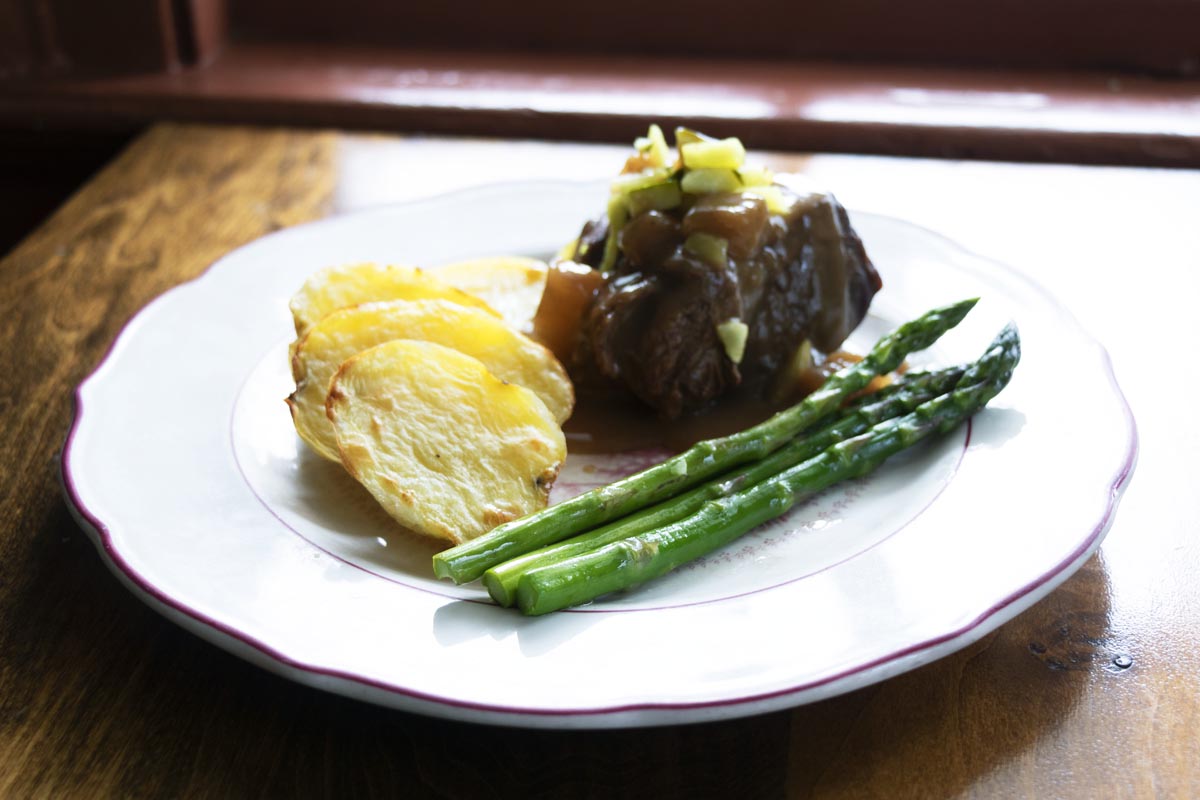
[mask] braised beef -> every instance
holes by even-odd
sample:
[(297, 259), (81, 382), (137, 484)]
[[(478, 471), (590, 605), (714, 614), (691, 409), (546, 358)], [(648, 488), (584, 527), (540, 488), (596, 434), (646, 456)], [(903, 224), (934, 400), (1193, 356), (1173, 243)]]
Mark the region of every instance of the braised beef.
[[(645, 212), (627, 221), (616, 238), (619, 251), (584, 317), (570, 365), (572, 376), (590, 386), (601, 380), (623, 387), (670, 420), (704, 409), (736, 388), (762, 395), (805, 339), (824, 353), (836, 350), (862, 319), (881, 282), (842, 206), (830, 195), (814, 195), (798, 202), (787, 215), (769, 213), (761, 197), (738, 193), (703, 195), (687, 208)], [(585, 227), (575, 259), (593, 266), (603, 263), (608, 224), (602, 219)], [(746, 324), (744, 354), (736, 364), (718, 330), (730, 319)]]

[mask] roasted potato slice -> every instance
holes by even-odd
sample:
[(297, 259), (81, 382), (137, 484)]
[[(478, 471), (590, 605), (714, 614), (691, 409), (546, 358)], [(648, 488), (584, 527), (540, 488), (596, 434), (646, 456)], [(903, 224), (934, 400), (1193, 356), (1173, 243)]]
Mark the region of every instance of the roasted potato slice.
[(301, 338), (323, 317), (336, 310), (369, 302), (393, 300), (442, 299), (462, 305), (478, 308), (494, 316), (501, 316), (479, 298), (454, 287), (426, 271), (415, 267), (379, 265), (372, 262), (325, 268), (312, 275), (292, 298), (289, 305), (293, 315), (297, 337)]
[(360, 353), (342, 364), (331, 382), (326, 406), (344, 466), (398, 522), (413, 530), (455, 543), (466, 541), (500, 524), (546, 506), (550, 490), (566, 454), (565, 436), (544, 403), (530, 390), (494, 377), (479, 360), (434, 342), (393, 340)]
[(430, 269), (438, 278), (455, 287), (480, 298), (499, 313), (508, 324), (523, 332), (529, 332), (545, 286), (548, 266), (545, 262), (526, 257), (493, 257), (458, 262)]
[(550, 351), (484, 312), (443, 300), (398, 301), (371, 303), (336, 311), (322, 318), (296, 346), (292, 359), (292, 369), (297, 389), (288, 400), (298, 434), (320, 455), (340, 461), (333, 432), (325, 411), (329, 382), (342, 362), (358, 353), (393, 339), (417, 339), (445, 345), (480, 360), (499, 379), (531, 389), (549, 409), (560, 425), (570, 416), (574, 402), (573, 387), (563, 367)]

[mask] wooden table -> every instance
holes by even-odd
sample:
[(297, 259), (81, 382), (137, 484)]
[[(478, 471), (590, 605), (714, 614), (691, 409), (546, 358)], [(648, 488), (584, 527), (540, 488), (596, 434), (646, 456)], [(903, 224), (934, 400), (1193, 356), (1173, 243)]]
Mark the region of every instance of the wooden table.
[(961, 653), (877, 685), (796, 710), (719, 723), (645, 730), (569, 733), (508, 730), (452, 723), (376, 708), (289, 683), (228, 655), (157, 616), (118, 584), (72, 519), (59, 490), (55, 459), (71, 418), (71, 390), (99, 361), (122, 324), (153, 296), (200, 273), (219, 256), (271, 230), (336, 213), (489, 181), (538, 177), (603, 177), (620, 164), (622, 149), (604, 146), (384, 137), (281, 130), (161, 125), (143, 135), (2, 262), (2, 289), (3, 529), (0, 533), (0, 796), (430, 796), (1014, 797), (1200, 797), (1200, 506), (1194, 488), (1200, 438), (1189, 404), (1200, 394), (1192, 361), (1195, 303), (1200, 285), (1200, 172), (930, 161), (844, 156), (775, 156), (777, 167), (804, 169), (834, 188), (847, 206), (904, 217), (1026, 271), (1059, 297), (1107, 347), (1140, 426), (1141, 460), (1106, 542), (1084, 568), (1036, 606)]

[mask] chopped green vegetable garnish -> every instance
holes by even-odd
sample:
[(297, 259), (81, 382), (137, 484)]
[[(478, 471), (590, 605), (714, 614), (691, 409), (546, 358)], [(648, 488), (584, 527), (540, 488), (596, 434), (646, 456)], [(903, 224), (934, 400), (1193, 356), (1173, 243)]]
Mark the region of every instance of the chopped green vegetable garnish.
[(744, 191), (748, 194), (752, 194), (764, 198), (769, 213), (784, 215), (790, 212), (796, 201), (796, 197), (777, 185), (758, 185), (746, 187)]
[(650, 210), (667, 210), (678, 207), (682, 202), (682, 193), (678, 183), (672, 180), (632, 192), (627, 197), (627, 206), (631, 215), (636, 216)]
[(648, 163), (654, 167), (667, 167), (670, 156), (670, 151), (664, 135), (660, 127), (653, 123), (649, 128), (647, 136), (638, 138), (635, 142), (635, 148), (640, 152), (646, 155)]
[[(735, 137), (716, 139), (687, 128), (676, 128), (675, 136), (680, 158), (674, 160), (661, 127), (651, 124), (645, 136), (638, 137), (634, 143), (637, 153), (626, 161), (625, 171), (612, 181), (605, 252), (599, 268), (603, 272), (610, 272), (618, 259), (618, 234), (630, 218), (652, 211), (666, 211), (689, 207), (695, 197), (712, 194), (746, 192), (763, 198), (770, 213), (784, 214), (791, 210), (793, 203), (790, 193), (774, 183), (774, 176), (769, 169), (745, 166), (746, 151), (741, 141)], [(698, 240), (688, 248), (707, 261), (721, 267), (728, 263), (724, 240), (709, 237), (721, 242), (721, 248)]]
[(689, 235), (684, 242), (684, 249), (700, 258), (712, 266), (720, 268), (728, 267), (728, 243), (726, 239), (709, 234), (697, 232)]
[(682, 127), (677, 127), (675, 133), (676, 147), (682, 147), (686, 144), (709, 141), (715, 141), (712, 137), (707, 136), (691, 129)]
[(696, 195), (739, 191), (743, 188), (737, 173), (730, 169), (694, 169), (685, 171), (681, 180), (681, 187), (685, 193)]
[(605, 249), (600, 269), (601, 273), (609, 273), (615, 265), (618, 253), (618, 245), (617, 241), (620, 230), (628, 220), (629, 214), (623, 196), (615, 195), (609, 200), (607, 212), (609, 224), (605, 244)]
[(638, 172), (619, 175), (611, 184), (611, 191), (615, 194), (627, 194), (645, 188), (666, 182), (671, 179), (671, 171), (666, 168), (654, 168)]
[(774, 183), (774, 175), (772, 171), (764, 167), (743, 167), (738, 168), (737, 173), (743, 185), (747, 187), (758, 186), (767, 186)]
[(685, 168), (692, 170), (707, 169), (720, 169), (737, 170), (743, 166), (746, 154), (742, 141), (736, 138), (727, 138), (723, 140), (694, 142), (680, 145), (681, 157)]
[(743, 358), (748, 335), (748, 326), (737, 317), (733, 317), (724, 321), (717, 326), (717, 332), (727, 355), (734, 364), (739, 364)]

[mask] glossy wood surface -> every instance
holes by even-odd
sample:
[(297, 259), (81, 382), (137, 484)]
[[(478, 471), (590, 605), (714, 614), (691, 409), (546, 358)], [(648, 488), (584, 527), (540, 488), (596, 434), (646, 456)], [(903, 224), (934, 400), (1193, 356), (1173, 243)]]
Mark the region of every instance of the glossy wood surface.
[(324, 216), (492, 181), (538, 177), (603, 177), (621, 163), (621, 149), (601, 146), (366, 136), (325, 132), (163, 125), (139, 138), (0, 264), (0, 286), (3, 527), (0, 531), (0, 796), (343, 797), (1191, 797), (1200, 796), (1200, 553), (1193, 466), (1200, 460), (1200, 431), (1185, 409), (1198, 388), (1190, 352), (1200, 271), (1200, 172), (818, 156), (774, 156), (776, 167), (806, 170), (834, 188), (848, 207), (898, 215), (1024, 270), (1054, 293), (1106, 345), (1139, 422), (1142, 457), (1101, 552), (1044, 601), (964, 651), (881, 684), (792, 711), (719, 723), (644, 730), (571, 733), (508, 730), (445, 722), (371, 707), (289, 683), (222, 652), (159, 617), (118, 584), (69, 514), (58, 486), (55, 458), (71, 418), (71, 389), (97, 365), (123, 323), (155, 295), (199, 274), (220, 255), (277, 228)]

